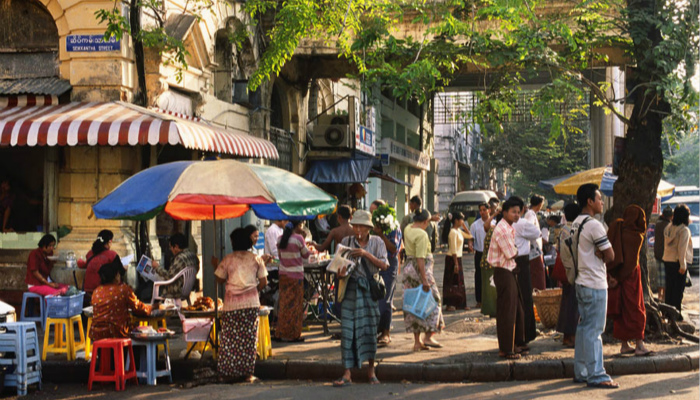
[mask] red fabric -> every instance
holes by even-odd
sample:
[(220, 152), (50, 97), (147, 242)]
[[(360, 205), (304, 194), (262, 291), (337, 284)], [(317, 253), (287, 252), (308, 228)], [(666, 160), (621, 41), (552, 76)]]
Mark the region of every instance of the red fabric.
[(561, 258), (561, 257), (558, 251), (554, 266), (551, 272), (550, 277), (562, 283), (568, 283), (568, 279), (566, 275), (566, 271)]
[[(642, 288), (640, 267), (638, 265), (627, 278), (618, 284), (619, 294), (615, 296), (619, 304), (619, 313), (614, 316), (614, 323), (613, 336), (619, 340), (630, 340), (643, 339), (646, 322), (646, 312), (645, 308)], [(609, 301), (614, 296), (610, 295)]]
[(68, 290), (69, 286), (64, 284), (59, 284), (59, 288), (55, 289), (47, 285), (38, 285), (30, 287), (27, 291), (44, 296), (49, 296), (62, 295)]
[(43, 285), (44, 283), (39, 281), (33, 274), (36, 270), (46, 279), (48, 278), (53, 267), (53, 262), (47, 259), (41, 248), (37, 248), (30, 253), (27, 263), (27, 269), (25, 281), (28, 285)]
[(544, 264), (542, 256), (536, 258), (529, 261), (530, 265), (530, 270), (532, 287), (533, 289), (544, 290), (546, 289), (546, 280), (545, 273)]
[(86, 270), (84, 281), (84, 291), (91, 293), (102, 283), (99, 276), (99, 269), (105, 264), (112, 262), (117, 256), (117, 252), (110, 250), (105, 250), (90, 260), (93, 254), (91, 250), (86, 254), (86, 259), (90, 262), (85, 266), (82, 267), (87, 269)]

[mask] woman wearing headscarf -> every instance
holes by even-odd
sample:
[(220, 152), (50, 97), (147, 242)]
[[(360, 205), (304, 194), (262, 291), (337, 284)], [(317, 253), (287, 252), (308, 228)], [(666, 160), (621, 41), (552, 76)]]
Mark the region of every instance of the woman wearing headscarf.
[[(414, 215), (412, 224), (407, 225), (404, 234), (404, 242), (406, 254), (406, 260), (401, 272), (404, 290), (420, 287), (426, 292), (430, 291), (438, 306), (432, 313), (427, 316), (424, 320), (404, 311), (405, 331), (414, 333), (414, 344), (413, 351), (429, 350), (429, 347), (441, 348), (441, 344), (434, 340), (433, 336), (441, 331), (445, 326), (442, 313), (442, 303), (439, 290), (433, 275), (433, 257), (430, 251), (430, 243), (425, 229), (430, 222), (430, 213), (426, 210), (421, 210)], [(421, 333), (424, 333), (424, 339), (421, 339)]]
[[(114, 235), (112, 231), (108, 230), (103, 230), (98, 233), (97, 239), (93, 242), (91, 250), (87, 254), (85, 263), (79, 262), (77, 267), (86, 269), (83, 285), (83, 289), (85, 293), (84, 303), (89, 305), (93, 291), (102, 283), (99, 275), (99, 271), (102, 266), (117, 260), (121, 266), (121, 261), (118, 255), (115, 251), (111, 250), (111, 246)], [(122, 281), (126, 271), (122, 266), (119, 271)]]
[(308, 259), (311, 254), (306, 246), (303, 234), (303, 221), (287, 222), (277, 247), (280, 262), (279, 271), (279, 306), (277, 322), (274, 338), (286, 342), (301, 342), (305, 339), (301, 337), (304, 315), (304, 275), (303, 260)]
[(667, 226), (664, 232), (664, 253), (663, 260), (666, 273), (666, 303), (673, 306), (680, 312), (684, 294), (688, 263), (692, 262), (693, 256), (691, 233), (688, 227), (690, 220), (690, 210), (684, 203), (675, 208), (671, 225)]
[(218, 371), (223, 380), (233, 380), (242, 378), (250, 382), (255, 381), (254, 370), (257, 351), (258, 325), (258, 315), (260, 308), (259, 291), (267, 285), (267, 271), (261, 258), (249, 251), (253, 244), (250, 234), (241, 227), (233, 231), (230, 236), (232, 247), (232, 252), (226, 255), (220, 263), (216, 259), (212, 260), (216, 266), (215, 274), (217, 282), (225, 284), (224, 305), (221, 316), (221, 339), (218, 351)]
[(151, 306), (139, 301), (131, 288), (122, 282), (121, 273), (122, 265), (120, 260), (115, 260), (100, 267), (98, 274), (102, 283), (94, 290), (92, 298), (93, 312), (93, 320), (89, 334), (90, 338), (94, 341), (112, 338), (128, 338), (131, 330), (131, 319), (129, 310), (138, 315), (147, 316), (151, 311)]
[(441, 235), (441, 240), (448, 245), (448, 249), (445, 259), (445, 263), (443, 281), (443, 300), (446, 307), (446, 311), (454, 311), (458, 309), (468, 310), (464, 280), (464, 275), (462, 263), (462, 259), (464, 239), (471, 239), (472, 237), (464, 221), (464, 215), (460, 212), (448, 214), (448, 221), (445, 221)]
[(356, 210), (352, 218), (352, 225), (355, 235), (344, 238), (341, 243), (345, 246), (351, 248), (350, 257), (355, 259), (355, 267), (349, 272), (345, 267), (339, 271), (340, 284), (339, 295), (342, 302), (341, 337), (341, 350), (343, 365), (345, 369), (343, 376), (332, 384), (337, 387), (342, 387), (351, 384), (351, 368), (360, 368), (365, 361), (369, 362), (368, 376), (370, 384), (378, 384), (374, 366), (374, 361), (377, 349), (377, 328), (380, 316), (377, 301), (372, 299), (369, 280), (374, 279), (380, 270), (386, 270), (389, 266), (386, 247), (384, 241), (376, 236), (370, 236), (370, 231), (374, 229), (370, 212), (363, 210)]

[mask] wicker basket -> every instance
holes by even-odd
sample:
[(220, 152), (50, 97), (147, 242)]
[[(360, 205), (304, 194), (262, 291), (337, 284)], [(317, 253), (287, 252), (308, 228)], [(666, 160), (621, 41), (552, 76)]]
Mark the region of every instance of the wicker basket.
[(547, 289), (540, 291), (536, 289), (533, 293), (533, 301), (539, 315), (540, 320), (544, 327), (550, 329), (556, 326), (559, 315), (562, 290), (561, 288), (556, 288), (552, 289)]

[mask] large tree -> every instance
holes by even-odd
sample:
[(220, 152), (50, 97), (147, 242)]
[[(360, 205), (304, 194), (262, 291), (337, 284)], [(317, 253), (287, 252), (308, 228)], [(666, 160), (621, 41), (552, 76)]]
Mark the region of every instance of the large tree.
[[(559, 105), (567, 98), (590, 90), (598, 104), (626, 124), (626, 145), (614, 194), (613, 215), (618, 218), (629, 204), (639, 204), (650, 216), (663, 166), (661, 143), (664, 119), (674, 127), (674, 133), (697, 129), (698, 92), (691, 84), (698, 54), (698, 0), (537, 0), (332, 0), (247, 0), (246, 7), (252, 18), (268, 25), (268, 44), (260, 66), (250, 83), (252, 87), (279, 73), (303, 40), (316, 40), (337, 46), (340, 52), (355, 68), (355, 76), (368, 86), (379, 84), (392, 89), (396, 97), (414, 97), (422, 101), (460, 74), (482, 74), (484, 85), (472, 119), (491, 126), (496, 135), (503, 133), (502, 124), (512, 112), (513, 97), (530, 77), (546, 75), (549, 82), (538, 89), (539, 95), (532, 105), (532, 112), (551, 121), (550, 139), (566, 134), (575, 113), (587, 111), (578, 109), (561, 112)], [(595, 78), (594, 68), (608, 65), (610, 51), (623, 50), (628, 58), (627, 93), (613, 93), (609, 83)], [(643, 278), (649, 313), (658, 330), (663, 330), (659, 309), (672, 321), (679, 316), (654, 301), (649, 291), (647, 270), (643, 251)], [(616, 107), (623, 100), (634, 106), (628, 117)], [(417, 32), (416, 36), (404, 35), (405, 31)]]

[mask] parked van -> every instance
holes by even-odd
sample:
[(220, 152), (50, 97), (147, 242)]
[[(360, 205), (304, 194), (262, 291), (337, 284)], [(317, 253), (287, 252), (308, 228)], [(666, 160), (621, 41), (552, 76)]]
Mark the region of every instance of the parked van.
[(473, 190), (471, 191), (465, 191), (457, 193), (450, 203), (448, 211), (451, 213), (459, 211), (459, 212), (463, 213), (466, 219), (470, 224), (475, 219), (479, 217), (478, 205), (484, 203), (488, 203), (489, 199), (498, 197), (495, 192), (488, 190)]

